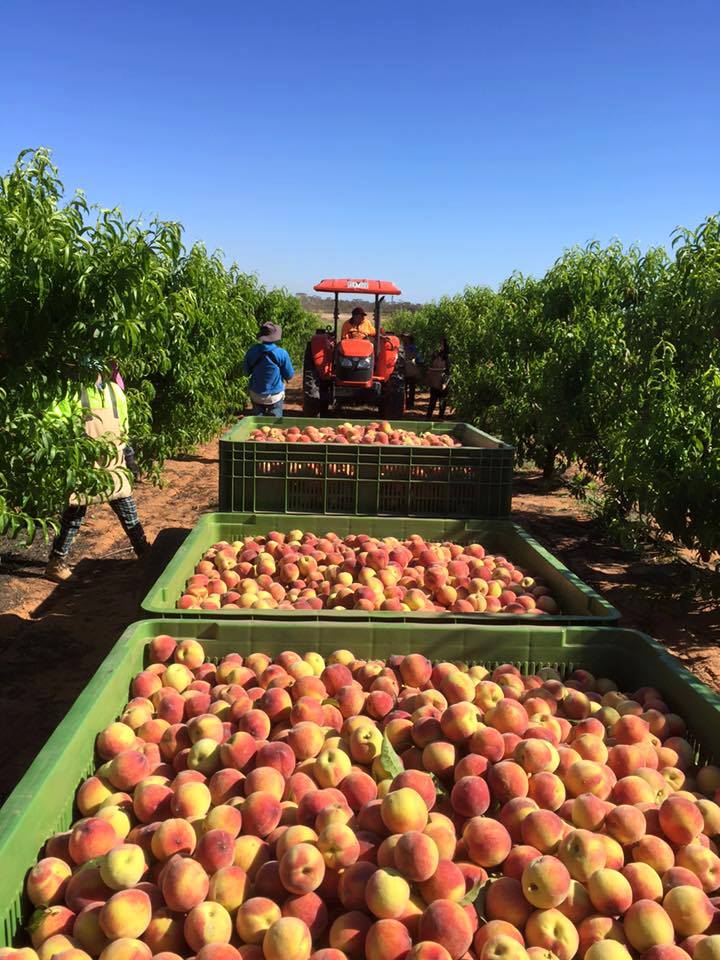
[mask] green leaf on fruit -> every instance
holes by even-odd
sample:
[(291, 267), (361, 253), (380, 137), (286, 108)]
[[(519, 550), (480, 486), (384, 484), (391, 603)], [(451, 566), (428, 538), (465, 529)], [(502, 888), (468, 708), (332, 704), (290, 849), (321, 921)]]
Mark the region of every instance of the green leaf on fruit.
[(449, 796), (449, 793), (445, 787), (439, 779), (433, 772), (430, 775), (435, 787), (437, 797), (445, 797)]
[(28, 920), (26, 927), (27, 932), (31, 934), (36, 931), (42, 922), (49, 908), (44, 907), (38, 907), (33, 911)]
[(478, 916), (482, 918), (484, 911), (485, 893), (484, 889), (489, 883), (485, 880), (481, 880), (474, 884), (466, 894), (459, 902), (459, 906), (475, 905)]
[(380, 755), (380, 761), (389, 778), (393, 779), (400, 774), (404, 772), (404, 765), (400, 757), (397, 753), (388, 737), (384, 733)]

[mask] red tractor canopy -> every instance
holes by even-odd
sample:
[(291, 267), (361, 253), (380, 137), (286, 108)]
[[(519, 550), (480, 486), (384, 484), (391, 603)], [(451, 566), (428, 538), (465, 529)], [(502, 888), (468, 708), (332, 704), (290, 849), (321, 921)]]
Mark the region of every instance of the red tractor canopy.
[(401, 294), (401, 290), (392, 282), (379, 280), (351, 278), (343, 278), (341, 279), (324, 279), (314, 286), (314, 291), (333, 293), (344, 293), (360, 295), (393, 296)]

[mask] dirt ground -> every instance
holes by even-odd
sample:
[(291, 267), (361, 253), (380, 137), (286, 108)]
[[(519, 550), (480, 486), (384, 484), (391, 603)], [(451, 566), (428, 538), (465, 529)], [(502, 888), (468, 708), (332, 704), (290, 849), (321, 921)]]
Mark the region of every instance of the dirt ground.
[[(48, 547), (41, 544), (24, 551), (5, 541), (0, 541), (0, 725), (0, 802), (8, 794), (124, 629), (140, 617), (139, 601), (200, 514), (217, 508), (217, 440), (198, 448), (195, 454), (167, 462), (161, 488), (142, 483), (136, 490), (140, 515), (155, 546), (147, 561), (136, 561), (113, 514), (105, 505), (92, 508), (73, 549), (74, 577), (66, 584), (57, 587), (42, 577)], [(603, 593), (622, 613), (624, 623), (653, 634), (705, 681), (720, 691), (720, 610), (717, 597), (717, 580), (709, 569), (680, 558), (628, 554), (603, 538), (597, 525), (564, 487), (547, 493), (539, 473), (520, 470), (515, 481), (514, 517), (586, 582)], [(291, 384), (286, 412), (299, 412), (298, 382)], [(424, 411), (427, 397), (419, 395), (419, 404)], [(421, 420), (422, 411), (408, 417)]]

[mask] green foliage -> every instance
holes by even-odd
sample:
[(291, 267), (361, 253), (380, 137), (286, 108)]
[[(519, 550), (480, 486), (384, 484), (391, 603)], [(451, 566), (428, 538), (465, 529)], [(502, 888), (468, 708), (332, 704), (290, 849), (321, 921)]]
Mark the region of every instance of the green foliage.
[(445, 335), (450, 345), (453, 372), (451, 388), (458, 415), (516, 444), (521, 458), (530, 458), (549, 475), (559, 466), (575, 462), (602, 481), (604, 515), (616, 522), (639, 516), (705, 556), (720, 549), (720, 332), (720, 219), (711, 216), (696, 231), (680, 230), (673, 237), (673, 256), (660, 249), (623, 249), (620, 243), (567, 250), (539, 281), (514, 274), (495, 292), (485, 288), (467, 288), (463, 294), (394, 318), (395, 328), (412, 332), (427, 355)]
[(72, 492), (101, 496), (111, 486), (109, 475), (96, 466), (107, 454), (106, 444), (86, 438), (80, 417), (67, 419), (50, 414), (57, 401), (83, 383), (93, 382), (99, 370), (116, 359), (126, 382), (130, 415), (130, 435), (139, 460), (147, 469), (209, 438), (246, 403), (246, 382), (241, 372), (243, 355), (255, 338), (258, 324), (270, 319), (284, 326), (284, 345), (298, 361), (314, 320), (283, 290), (267, 290), (254, 278), (224, 264), (218, 254), (209, 254), (201, 244), (185, 250), (180, 224), (156, 220), (147, 225), (124, 219), (119, 210), (91, 210), (81, 192), (67, 199), (47, 150), (23, 152), (12, 170), (0, 180), (0, 530), (32, 539), (37, 530), (45, 536)]

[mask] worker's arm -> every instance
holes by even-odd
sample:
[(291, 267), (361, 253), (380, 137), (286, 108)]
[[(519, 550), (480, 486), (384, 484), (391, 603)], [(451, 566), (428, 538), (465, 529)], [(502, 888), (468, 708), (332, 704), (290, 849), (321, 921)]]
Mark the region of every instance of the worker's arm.
[(251, 368), (249, 362), (252, 352), (253, 354), (254, 347), (249, 349), (245, 355), (243, 362), (243, 371), (245, 375), (249, 376), (251, 373)]
[(281, 353), (280, 360), (280, 369), (281, 375), (284, 381), (290, 381), (294, 375), (294, 371), (289, 353), (284, 349), (279, 352)]

